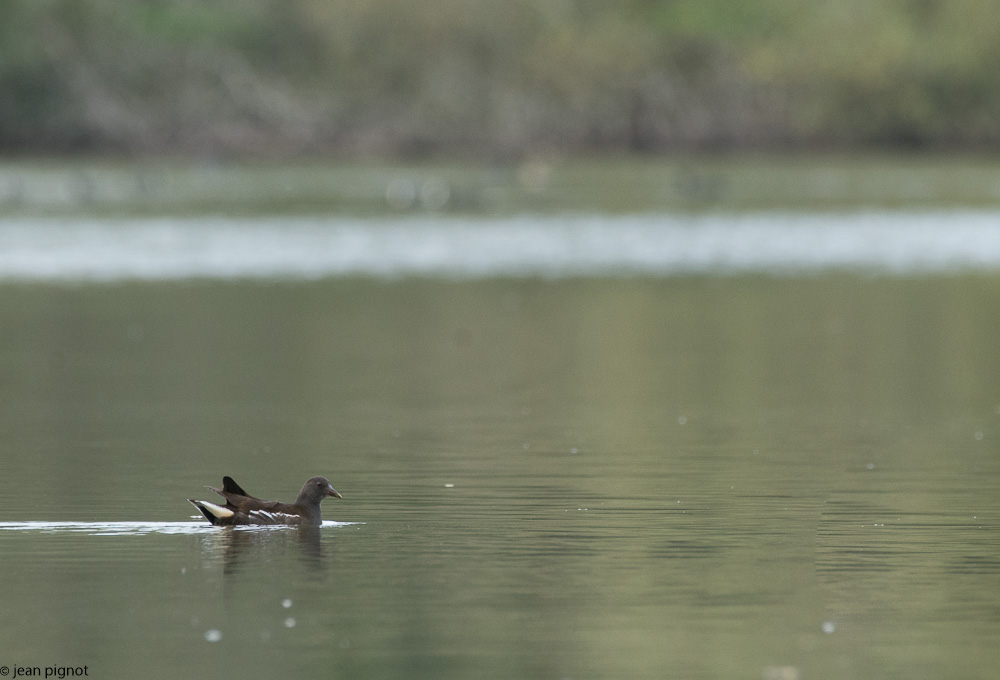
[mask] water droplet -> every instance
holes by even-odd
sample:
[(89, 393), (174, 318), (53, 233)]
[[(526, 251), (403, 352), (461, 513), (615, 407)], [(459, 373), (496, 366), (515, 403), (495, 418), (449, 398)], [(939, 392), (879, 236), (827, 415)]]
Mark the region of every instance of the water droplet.
[(834, 622), (830, 621), (826, 621), (822, 623), (822, 632), (829, 634), (835, 632), (836, 626)]
[(984, 436), (982, 432), (978, 431), (974, 433), (974, 437), (976, 441), (980, 441), (982, 440)]
[(290, 598), (286, 598), (282, 600), (282, 607), (287, 609), (291, 607), (293, 603), (293, 602)]
[(287, 617), (284, 622), (284, 626), (287, 628), (291, 628), (295, 627), (296, 623), (296, 622), (295, 618), (291, 617)]
[(799, 680), (799, 669), (794, 666), (769, 666), (763, 670), (764, 680)]
[(763, 680), (798, 680), (799, 675), (797, 667), (791, 666), (770, 666), (763, 669), (762, 676)]
[(422, 207), (428, 210), (435, 211), (443, 209), (448, 203), (451, 197), (451, 190), (448, 184), (442, 179), (433, 177), (426, 180), (420, 188), (419, 196), (420, 202)]
[(678, 424), (683, 425), (687, 424), (687, 420), (686, 416), (681, 415), (683, 416), (679, 416), (677, 420)]
[(217, 629), (211, 629), (206, 631), (204, 635), (206, 641), (212, 642), (216, 642), (222, 639), (222, 632)]
[(386, 189), (386, 201), (391, 208), (398, 210), (406, 210), (412, 208), (416, 201), (418, 195), (417, 188), (413, 182), (403, 179), (396, 179), (389, 183)]

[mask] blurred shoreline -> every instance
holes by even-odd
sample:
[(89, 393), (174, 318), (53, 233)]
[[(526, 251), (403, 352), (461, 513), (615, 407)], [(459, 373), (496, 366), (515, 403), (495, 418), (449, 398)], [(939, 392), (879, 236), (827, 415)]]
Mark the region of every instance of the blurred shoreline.
[(996, 210), (1000, 205), (1000, 157), (989, 154), (866, 153), (848, 154), (736, 153), (732, 154), (674, 154), (538, 155), (522, 161), (496, 162), (436, 158), (413, 161), (332, 158), (224, 160), (177, 157), (35, 156), (0, 159), (0, 217), (123, 217), (211, 215), (242, 217), (298, 215), (392, 216), (449, 215), (486, 216), (587, 214), (591, 215), (784, 212)]

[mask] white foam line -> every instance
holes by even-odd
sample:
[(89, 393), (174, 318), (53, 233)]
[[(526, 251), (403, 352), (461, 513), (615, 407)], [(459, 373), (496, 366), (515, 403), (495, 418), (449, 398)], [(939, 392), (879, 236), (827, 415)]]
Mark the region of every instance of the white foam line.
[[(196, 522), (145, 522), (139, 521), (99, 522), (43, 521), (25, 521), (23, 522), (0, 522), (0, 531), (33, 531), (45, 533), (85, 533), (91, 535), (137, 535), (157, 533), (162, 534), (198, 534), (218, 531), (219, 529), (204, 521)], [(242, 530), (271, 530), (291, 527), (281, 525), (261, 526), (246, 525), (232, 528)], [(325, 520), (322, 524), (322, 528), (347, 526), (362, 523)]]

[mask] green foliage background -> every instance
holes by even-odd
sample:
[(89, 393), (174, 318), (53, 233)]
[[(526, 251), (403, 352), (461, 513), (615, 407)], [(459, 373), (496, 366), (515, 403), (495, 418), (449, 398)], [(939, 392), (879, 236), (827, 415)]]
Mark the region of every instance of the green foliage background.
[(635, 150), (858, 146), (976, 148), (1000, 143), (1000, 1), (987, 0), (524, 0), (134, 0), (7, 0), (0, 5), (0, 147), (8, 150), (251, 153), (355, 153), (405, 155), (433, 152), (520, 155), (550, 150)]

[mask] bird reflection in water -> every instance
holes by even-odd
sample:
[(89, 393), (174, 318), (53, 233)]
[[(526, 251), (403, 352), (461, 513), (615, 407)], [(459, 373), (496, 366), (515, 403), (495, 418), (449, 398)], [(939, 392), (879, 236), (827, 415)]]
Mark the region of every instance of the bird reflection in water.
[(285, 563), (294, 554), (309, 572), (320, 573), (329, 557), (321, 539), (322, 528), (314, 526), (272, 526), (268, 527), (229, 527), (205, 536), (203, 542), (206, 551), (223, 562), (223, 574), (232, 575), (259, 567), (273, 568), (276, 563)]

